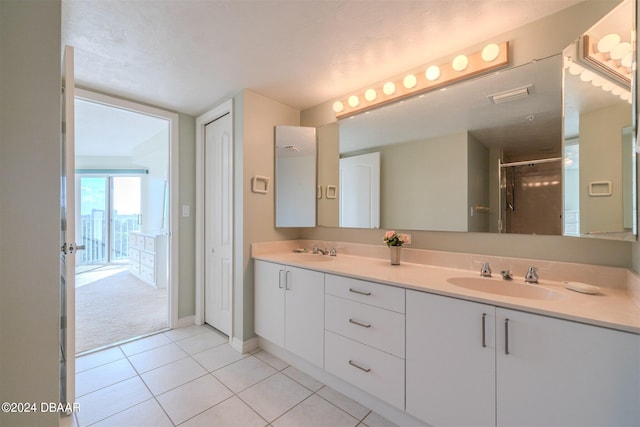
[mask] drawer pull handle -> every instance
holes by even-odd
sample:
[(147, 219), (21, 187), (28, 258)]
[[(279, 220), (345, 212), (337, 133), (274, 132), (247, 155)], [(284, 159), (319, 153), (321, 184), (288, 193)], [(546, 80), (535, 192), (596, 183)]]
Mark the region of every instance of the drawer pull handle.
[(283, 284), (282, 275), (284, 271), (283, 270), (279, 270), (279, 288), (282, 289), (283, 289)]
[(371, 292), (360, 291), (356, 289), (350, 288), (349, 287), (349, 292), (350, 292), (362, 295), (369, 296), (371, 295)]
[(362, 327), (369, 328), (373, 325), (365, 323), (364, 323), (354, 320), (351, 317), (348, 322)]
[(365, 368), (355, 363), (351, 360), (348, 361), (349, 365), (350, 365), (359, 369), (367, 373), (368, 373), (372, 370), (369, 368)]
[(482, 316), (482, 347), (485, 348), (487, 347), (486, 342), (486, 313), (483, 313)]
[(505, 320), (505, 355), (509, 355), (510, 354), (509, 349), (509, 320), (507, 317)]

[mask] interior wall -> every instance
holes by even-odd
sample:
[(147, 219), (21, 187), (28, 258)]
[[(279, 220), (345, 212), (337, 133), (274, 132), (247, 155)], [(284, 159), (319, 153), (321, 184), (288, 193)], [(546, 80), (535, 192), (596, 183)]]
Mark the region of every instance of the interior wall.
[[(195, 207), (196, 201), (195, 178), (195, 150), (196, 130), (195, 117), (184, 114), (179, 114), (179, 178), (178, 201), (180, 215), (179, 219), (178, 268), (179, 287), (178, 304), (178, 319), (195, 315), (195, 244), (196, 240), (195, 225)], [(189, 210), (189, 216), (182, 216), (182, 206), (187, 206)]]
[[(275, 202), (274, 191), (275, 161), (274, 126), (279, 125), (300, 125), (299, 111), (290, 107), (245, 89), (240, 95), (234, 97), (234, 142), (236, 146), (236, 154), (241, 149), (241, 156), (235, 160), (235, 164), (242, 163), (240, 172), (236, 171), (236, 177), (241, 174), (234, 184), (235, 195), (242, 195), (242, 205), (241, 210), (236, 209), (235, 218), (236, 226), (242, 225), (241, 236), (236, 235), (235, 240), (241, 239), (241, 243), (237, 245), (236, 262), (240, 271), (236, 270), (234, 297), (234, 337), (243, 341), (254, 336), (253, 323), (253, 263), (250, 256), (250, 243), (294, 239), (300, 236), (300, 228), (275, 228)], [(251, 189), (251, 177), (257, 175), (270, 177), (272, 181), (267, 194), (253, 193)]]
[[(624, 267), (631, 267), (631, 244), (627, 242), (599, 240), (557, 236), (512, 235), (487, 233), (421, 232), (412, 231), (412, 247), (455, 252), (469, 252), (481, 254), (573, 262)], [(537, 58), (543, 58), (558, 54), (567, 46), (620, 2), (616, 0), (609, 0), (584, 2), (510, 32), (497, 36), (492, 40), (510, 40), (512, 44), (512, 65), (521, 65)], [(381, 244), (382, 234), (381, 230), (362, 230), (324, 227), (303, 230), (303, 239)], [(301, 125), (306, 126), (322, 126), (336, 121), (332, 106), (334, 99), (301, 112)], [(634, 246), (635, 265), (640, 267), (640, 249)], [(476, 51), (486, 44), (486, 40), (474, 46), (469, 46), (469, 51)], [(424, 57), (424, 63), (431, 61), (440, 62), (437, 58)]]
[(489, 213), (481, 208), (489, 208), (490, 204), (489, 195), (489, 150), (482, 144), (470, 133), (466, 135), (468, 139), (467, 160), (468, 166), (467, 177), (468, 181), (467, 202), (466, 209), (468, 226), (467, 231), (480, 232), (485, 232), (489, 231)]
[[(39, 402), (59, 402), (59, 314), (60, 274), (59, 260), (60, 236), (60, 156), (61, 10), (60, 1), (25, 0), (21, 1), (0, 1), (0, 124), (0, 402)], [(1, 411), (0, 426), (52, 426), (58, 424), (58, 413), (8, 413)]]

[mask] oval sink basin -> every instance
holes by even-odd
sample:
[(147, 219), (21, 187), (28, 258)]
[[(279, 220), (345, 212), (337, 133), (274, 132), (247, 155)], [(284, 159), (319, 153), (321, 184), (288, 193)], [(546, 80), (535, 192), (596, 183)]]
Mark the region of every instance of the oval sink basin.
[(295, 258), (298, 258), (303, 260), (307, 262), (325, 262), (332, 261), (336, 258), (328, 255), (315, 254), (311, 253), (301, 252), (303, 253), (295, 253)]
[(517, 283), (512, 281), (507, 281), (478, 277), (474, 278), (470, 277), (462, 277), (458, 278), (451, 278), (446, 281), (458, 287), (472, 290), (510, 297), (544, 300), (558, 300), (567, 298), (567, 296), (561, 293), (537, 285)]

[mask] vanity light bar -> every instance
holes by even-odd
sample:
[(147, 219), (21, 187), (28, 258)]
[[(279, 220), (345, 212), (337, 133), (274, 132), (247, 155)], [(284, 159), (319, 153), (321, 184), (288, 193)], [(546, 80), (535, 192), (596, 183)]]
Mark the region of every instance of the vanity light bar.
[(489, 44), (482, 51), (467, 55), (457, 55), (451, 62), (439, 65), (428, 64), (430, 65), (417, 69), (360, 91), (334, 103), (333, 108), (337, 118), (342, 118), (412, 96), (436, 89), (453, 83), (465, 79), (503, 67), (509, 64), (509, 41), (498, 44)]

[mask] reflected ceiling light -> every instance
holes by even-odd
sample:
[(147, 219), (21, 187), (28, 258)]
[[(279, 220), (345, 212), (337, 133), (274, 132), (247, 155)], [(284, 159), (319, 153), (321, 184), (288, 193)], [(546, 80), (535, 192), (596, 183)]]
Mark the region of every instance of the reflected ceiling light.
[(632, 65), (632, 60), (633, 56), (631, 52), (630, 52), (624, 56), (621, 61), (621, 65), (629, 69), (631, 69)]
[(609, 53), (614, 47), (620, 43), (621, 39), (619, 35), (612, 33), (613, 34), (608, 34), (603, 37), (597, 42), (596, 47), (598, 52), (605, 53)]
[(524, 98), (530, 95), (530, 90), (531, 86), (528, 86), (490, 95), (488, 97), (492, 103), (497, 104), (513, 101)]
[(481, 55), (482, 59), (486, 62), (491, 62), (495, 60), (498, 56), (500, 52), (500, 47), (496, 44), (489, 44), (483, 49)]
[(631, 52), (631, 44), (627, 42), (623, 42), (621, 43), (620, 43), (611, 50), (610, 55), (611, 59), (616, 60), (620, 60), (624, 57)]
[(404, 77), (403, 83), (404, 87), (408, 89), (414, 88), (417, 84), (417, 80), (415, 75), (411, 74), (408, 75)]
[(468, 57), (465, 55), (457, 55), (452, 62), (452, 68), (456, 71), (460, 72), (465, 70), (468, 67), (469, 61)]
[(387, 95), (392, 95), (395, 93), (396, 89), (396, 87), (394, 83), (392, 82), (388, 82), (384, 84), (383, 89), (383, 93)]
[(569, 67), (569, 73), (573, 75), (579, 75), (583, 70), (583, 68), (574, 62), (573, 61)]
[(370, 88), (365, 91), (365, 99), (370, 102), (374, 101), (377, 97), (377, 93), (375, 90), (375, 89)]
[(483, 49), (467, 56), (458, 54), (452, 62), (445, 62), (441, 64), (415, 69), (382, 82), (375, 86), (364, 89), (360, 92), (353, 93), (334, 103), (334, 110), (337, 118), (341, 118), (372, 109), (392, 101), (400, 101), (408, 97), (420, 95), (433, 90), (446, 88), (447, 85), (455, 82), (492, 71), (496, 71), (509, 64), (509, 42), (503, 42), (499, 44), (490, 44)]
[(433, 65), (429, 67), (428, 67), (425, 74), (426, 78), (430, 81), (434, 81), (438, 79), (440, 77), (441, 73), (440, 69), (437, 65)]
[(580, 75), (580, 79), (585, 82), (587, 82), (591, 81), (595, 78), (595, 74), (592, 72), (588, 70), (584, 70)]

